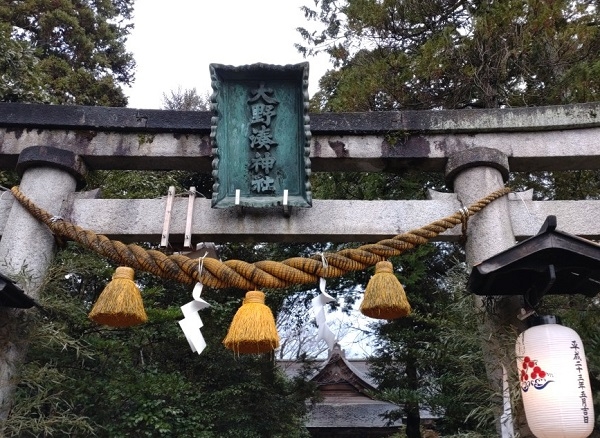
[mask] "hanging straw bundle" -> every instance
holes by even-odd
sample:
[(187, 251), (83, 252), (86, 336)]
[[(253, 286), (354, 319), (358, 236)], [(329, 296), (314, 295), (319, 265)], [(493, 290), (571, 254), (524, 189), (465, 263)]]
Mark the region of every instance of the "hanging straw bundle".
[(248, 291), (242, 305), (235, 314), (226, 337), (223, 342), (226, 347), (232, 350), (237, 354), (255, 354), (269, 352), (275, 349), (279, 346), (279, 338), (276, 327), (274, 317), (269, 307), (264, 304), (265, 298), (265, 294), (260, 291)]
[(115, 327), (127, 327), (140, 324), (147, 321), (147, 316), (144, 307), (140, 291), (134, 281), (134, 269), (127, 267), (118, 267), (115, 272), (111, 281), (105, 288), (98, 298), (89, 315), (90, 319), (99, 324)]
[(388, 261), (381, 261), (376, 264), (375, 273), (369, 282), (365, 290), (363, 302), (361, 303), (360, 310), (366, 316), (379, 319), (394, 319), (404, 317), (410, 314), (411, 308), (406, 296), (405, 292), (401, 284), (393, 273), (393, 265)]

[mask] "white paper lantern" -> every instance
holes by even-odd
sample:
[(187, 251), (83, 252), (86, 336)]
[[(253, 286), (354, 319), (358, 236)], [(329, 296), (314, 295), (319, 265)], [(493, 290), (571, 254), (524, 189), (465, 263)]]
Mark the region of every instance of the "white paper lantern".
[(516, 346), (517, 363), (522, 397), (528, 424), (533, 434), (539, 438), (586, 438), (592, 433), (594, 424), (594, 412), (587, 366), (583, 346), (579, 335), (573, 330), (556, 323), (556, 319), (548, 317), (538, 319), (542, 325), (536, 325), (526, 330), (518, 336)]

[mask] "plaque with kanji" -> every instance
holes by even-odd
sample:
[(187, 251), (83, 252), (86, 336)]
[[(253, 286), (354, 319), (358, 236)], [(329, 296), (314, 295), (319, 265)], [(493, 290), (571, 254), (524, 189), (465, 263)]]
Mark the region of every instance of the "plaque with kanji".
[(308, 63), (281, 66), (264, 64), (256, 64), (236, 67), (217, 64), (210, 65), (213, 94), (211, 98), (214, 115), (211, 122), (211, 137), (213, 148), (213, 173), (214, 181), (212, 203), (212, 208), (224, 208), (236, 206), (264, 208), (284, 205), (292, 207), (310, 207), (312, 203), (310, 180), (310, 127), (308, 109)]

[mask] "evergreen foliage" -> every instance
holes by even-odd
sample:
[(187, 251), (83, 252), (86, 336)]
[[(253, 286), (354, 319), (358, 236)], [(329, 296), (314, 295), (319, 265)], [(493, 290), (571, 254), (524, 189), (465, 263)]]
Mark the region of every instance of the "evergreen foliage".
[(306, 408), (303, 400), (311, 394), (311, 387), (301, 379), (288, 380), (269, 355), (236, 357), (220, 344), (239, 303), (239, 291), (206, 291), (213, 307), (202, 312), (207, 349), (200, 356), (192, 352), (177, 323), (182, 317), (179, 307), (190, 294), (187, 287), (141, 274), (137, 280), (142, 287), (150, 323), (132, 329), (111, 329), (93, 325), (87, 318), (87, 313), (114, 268), (87, 250), (74, 247), (59, 253), (41, 301), (44, 312), (39, 314), (14, 413), (8, 421), (8, 430), (19, 436), (65, 436), (134, 437), (152, 436), (177, 437), (181, 436), (222, 437), (303, 436), (302, 418)]
[(4, 45), (8, 49), (2, 52), (0, 64), (0, 99), (5, 101), (40, 102), (59, 104), (126, 106), (127, 100), (120, 86), (130, 84), (133, 79), (134, 62), (132, 55), (125, 50), (125, 40), (132, 26), (130, 22), (133, 5), (132, 0), (87, 0), (83, 1), (67, 0), (5, 0), (0, 3), (0, 47)]
[(600, 45), (599, 9), (594, 0), (518, 0), (509, 2), (448, 0), (322, 0), (315, 2), (316, 8), (304, 7), (306, 18), (322, 25), (322, 31), (310, 32), (304, 28), (299, 29), (307, 44), (297, 46), (302, 53), (328, 52), (337, 69), (326, 74), (314, 99), (317, 107), (326, 111), (353, 111), (411, 109), (449, 109), (562, 104), (598, 100), (600, 91), (598, 76)]
[(49, 94), (44, 89), (41, 77), (38, 71), (39, 65), (39, 60), (35, 55), (33, 46), (29, 42), (16, 40), (11, 38), (11, 26), (7, 23), (0, 23), (0, 101), (9, 101), (36, 102), (49, 100)]

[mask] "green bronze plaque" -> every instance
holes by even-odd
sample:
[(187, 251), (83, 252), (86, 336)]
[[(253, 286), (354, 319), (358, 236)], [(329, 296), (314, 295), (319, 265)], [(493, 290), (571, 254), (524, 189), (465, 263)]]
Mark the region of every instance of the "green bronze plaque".
[(211, 137), (213, 148), (213, 173), (214, 181), (212, 203), (212, 208), (224, 208), (237, 206), (265, 208), (283, 205), (298, 207), (311, 207), (312, 201), (310, 182), (310, 141), (311, 137), (308, 110), (308, 63), (282, 66), (257, 64), (236, 67), (217, 64), (210, 65), (213, 94), (211, 98), (214, 115), (211, 122)]

